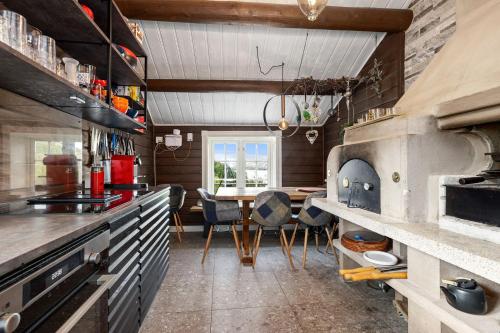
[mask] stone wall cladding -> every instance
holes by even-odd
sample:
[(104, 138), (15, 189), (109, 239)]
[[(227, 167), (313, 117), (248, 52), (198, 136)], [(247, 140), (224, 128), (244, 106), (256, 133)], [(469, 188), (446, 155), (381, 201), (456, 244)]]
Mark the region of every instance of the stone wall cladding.
[(456, 27), (456, 0), (412, 0), (409, 7), (414, 13), (414, 20), (406, 33), (405, 58), (405, 91), (417, 79), (419, 75), (427, 66), (433, 57), (442, 47), (455, 31)]

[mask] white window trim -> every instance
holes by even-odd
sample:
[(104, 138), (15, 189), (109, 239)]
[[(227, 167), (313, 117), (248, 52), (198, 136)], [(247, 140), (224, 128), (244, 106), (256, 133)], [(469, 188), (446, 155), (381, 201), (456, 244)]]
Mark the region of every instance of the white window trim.
[[(226, 142), (233, 141), (231, 140), (238, 141), (245, 138), (253, 139), (261, 137), (264, 138), (275, 138), (274, 147), (269, 147), (271, 148), (269, 153), (271, 157), (271, 172), (276, 174), (276, 184), (268, 184), (272, 187), (282, 187), (282, 135), (281, 131), (274, 131), (274, 135), (267, 131), (205, 131), (207, 130), (201, 132), (202, 140), (202, 187), (207, 189), (213, 193), (213, 188), (211, 188), (209, 180), (208, 170), (209, 156), (211, 156), (212, 144), (215, 141), (223, 140), (227, 138)], [(271, 181), (275, 178), (271, 175)]]

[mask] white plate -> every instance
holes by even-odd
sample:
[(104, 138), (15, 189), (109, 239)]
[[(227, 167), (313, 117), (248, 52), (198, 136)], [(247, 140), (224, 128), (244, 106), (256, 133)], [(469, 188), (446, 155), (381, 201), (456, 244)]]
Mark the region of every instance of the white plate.
[(384, 266), (388, 266), (397, 264), (398, 260), (398, 258), (392, 254), (387, 252), (379, 251), (367, 251), (363, 253), (363, 258), (368, 261), (374, 264)]

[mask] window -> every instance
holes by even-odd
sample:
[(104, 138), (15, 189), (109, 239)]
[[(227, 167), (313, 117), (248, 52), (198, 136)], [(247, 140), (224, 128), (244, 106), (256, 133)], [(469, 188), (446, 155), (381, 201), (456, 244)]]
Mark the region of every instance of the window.
[(202, 135), (203, 145), (203, 185), (212, 193), (216, 193), (219, 188), (232, 187), (244, 188), (249, 187), (275, 187), (281, 185), (281, 141), (279, 136), (272, 135), (268, 132), (215, 132), (203, 131)]

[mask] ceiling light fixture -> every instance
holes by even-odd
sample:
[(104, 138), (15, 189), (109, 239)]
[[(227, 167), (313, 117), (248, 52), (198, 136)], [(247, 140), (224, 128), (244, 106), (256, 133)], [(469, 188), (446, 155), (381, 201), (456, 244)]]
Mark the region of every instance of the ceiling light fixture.
[(315, 21), (326, 6), (328, 2), (328, 0), (297, 0), (300, 9), (305, 16), (306, 16), (309, 21)]

